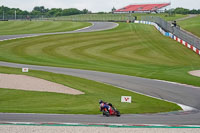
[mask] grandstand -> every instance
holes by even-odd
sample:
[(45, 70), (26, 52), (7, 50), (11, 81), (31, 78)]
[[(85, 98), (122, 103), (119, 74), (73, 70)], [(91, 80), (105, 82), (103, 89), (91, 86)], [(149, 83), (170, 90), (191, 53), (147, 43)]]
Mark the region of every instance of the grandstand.
[(164, 3), (162, 4), (139, 4), (129, 5), (125, 7), (114, 11), (114, 13), (141, 13), (148, 12), (146, 13), (150, 12), (148, 13), (152, 12), (156, 12), (156, 13), (164, 11), (163, 8), (164, 8), (170, 5), (172, 3)]

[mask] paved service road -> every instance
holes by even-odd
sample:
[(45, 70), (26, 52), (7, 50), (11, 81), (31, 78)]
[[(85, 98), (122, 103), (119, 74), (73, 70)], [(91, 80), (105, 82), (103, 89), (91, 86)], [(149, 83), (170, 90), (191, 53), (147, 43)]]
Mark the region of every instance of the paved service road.
[[(106, 118), (99, 115), (58, 115), (36, 114), (8, 114), (4, 113), (0, 114), (0, 121), (31, 122), (56, 122), (79, 123), (110, 123), (143, 124), (173, 124), (196, 125), (200, 125), (200, 111), (199, 113), (200, 105), (200, 87), (194, 87), (186, 85), (172, 83), (155, 80), (142, 78), (131, 76), (116, 74), (109, 73), (84, 70), (65, 68), (52, 67), (42, 66), (29, 65), (19, 64), (14, 63), (0, 62), (0, 66), (5, 66), (18, 68), (27, 67), (33, 70), (38, 70), (51, 72), (58, 73), (80, 77), (105, 83), (126, 89), (133, 91), (139, 92), (145, 94), (159, 98), (171, 101), (196, 108), (197, 110), (190, 111), (186, 112), (178, 112), (158, 114), (138, 115), (123, 115), (119, 118), (114, 117)], [(102, 30), (104, 25), (111, 24), (111, 23), (106, 23), (102, 24), (102, 23), (96, 23), (96, 27)], [(87, 31), (85, 30), (91, 31), (91, 29), (84, 29), (78, 31)], [(112, 27), (116, 27), (114, 25), (112, 23)], [(73, 32), (78, 32), (77, 30)], [(109, 29), (108, 27), (105, 28)]]

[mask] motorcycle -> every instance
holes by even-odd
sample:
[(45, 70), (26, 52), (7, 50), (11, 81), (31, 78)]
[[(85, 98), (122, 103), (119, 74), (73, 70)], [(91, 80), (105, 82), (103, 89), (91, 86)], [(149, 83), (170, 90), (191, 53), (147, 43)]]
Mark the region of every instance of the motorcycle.
[(110, 116), (115, 116), (120, 117), (120, 113), (117, 109), (112, 106), (109, 105), (109, 110), (106, 108), (105, 108), (102, 110), (103, 114), (103, 116), (109, 117)]

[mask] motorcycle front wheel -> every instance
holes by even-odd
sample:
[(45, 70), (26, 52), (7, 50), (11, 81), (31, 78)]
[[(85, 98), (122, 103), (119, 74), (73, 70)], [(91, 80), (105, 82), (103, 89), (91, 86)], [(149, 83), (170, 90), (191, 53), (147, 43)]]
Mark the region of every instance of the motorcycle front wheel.
[(121, 115), (119, 111), (116, 110), (116, 116), (119, 117), (121, 116), (119, 115)]
[(105, 111), (103, 111), (103, 115), (107, 117), (111, 116), (110, 115), (109, 112)]

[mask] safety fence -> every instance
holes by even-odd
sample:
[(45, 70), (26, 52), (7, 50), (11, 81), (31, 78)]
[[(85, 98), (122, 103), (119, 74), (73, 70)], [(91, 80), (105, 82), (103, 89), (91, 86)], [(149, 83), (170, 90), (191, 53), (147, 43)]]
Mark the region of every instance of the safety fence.
[(175, 36), (182, 40), (183, 40), (189, 44), (199, 49), (200, 49), (200, 38), (197, 37), (183, 30), (181, 30), (179, 26), (174, 26), (170, 23), (158, 17), (152, 16), (143, 16), (140, 18), (144, 21), (148, 21), (156, 23), (159, 27), (160, 27), (166, 32), (171, 33)]
[(165, 21), (160, 18), (156, 17), (148, 17), (144, 16), (146, 17), (142, 17), (142, 21), (135, 21), (135, 23), (139, 23), (152, 25), (156, 27), (157, 31), (158, 29), (162, 34), (175, 40), (185, 46), (197, 53), (199, 56), (200, 54), (200, 40), (199, 38), (192, 35), (182, 30), (181, 30), (179, 26), (175, 27), (173, 26), (169, 23)]
[(133, 18), (133, 14), (82, 14), (78, 15), (62, 16), (56, 17), (52, 16), (38, 15), (8, 15), (4, 15), (4, 16), (0, 14), (0, 20), (30, 20), (49, 20), (66, 21), (111, 21), (124, 22)]
[(48, 16), (38, 15), (15, 15), (17, 16), (13, 15), (0, 15), (0, 19), (1, 21), (5, 20), (3, 21), (10, 20), (33, 20), (31, 19), (35, 20), (33, 19), (38, 20), (44, 20), (52, 17)]

